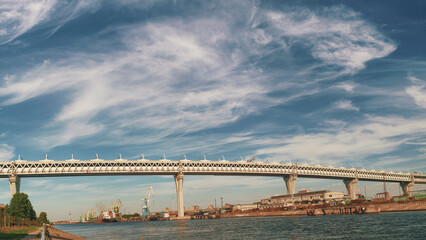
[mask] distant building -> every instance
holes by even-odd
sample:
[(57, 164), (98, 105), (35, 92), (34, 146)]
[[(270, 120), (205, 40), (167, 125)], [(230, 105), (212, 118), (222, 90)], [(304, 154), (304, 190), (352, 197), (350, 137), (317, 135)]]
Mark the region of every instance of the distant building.
[(232, 206), (232, 211), (238, 210), (245, 211), (249, 210), (256, 209), (258, 208), (258, 204), (237, 204)]
[(233, 206), (231, 204), (227, 203), (226, 203), (223, 208), (231, 208)]
[(305, 203), (315, 203), (322, 202), (339, 201), (344, 199), (344, 193), (340, 192), (326, 190), (310, 192), (306, 190), (302, 190), (295, 194), (281, 195), (277, 196), (273, 196), (270, 198), (261, 200), (261, 205), (273, 205), (287, 207), (285, 206), (290, 206), (294, 204)]
[(159, 215), (160, 218), (170, 218), (170, 216), (169, 212), (160, 212)]
[(376, 195), (376, 199), (383, 199), (388, 200), (390, 199), (390, 195), (389, 192), (383, 192), (381, 193), (377, 193)]
[(190, 211), (195, 212), (199, 212), (200, 211), (200, 207), (198, 206), (192, 206)]
[(215, 210), (214, 206), (210, 204), (206, 210), (209, 211)]

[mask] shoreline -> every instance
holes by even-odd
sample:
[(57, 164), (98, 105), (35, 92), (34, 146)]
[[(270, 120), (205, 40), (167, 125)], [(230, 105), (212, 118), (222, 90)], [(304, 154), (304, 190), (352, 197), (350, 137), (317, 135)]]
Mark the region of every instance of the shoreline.
[[(417, 211), (422, 212), (426, 211), (426, 200), (421, 202), (395, 203), (369, 204), (365, 205), (355, 205), (321, 209), (322, 208), (285, 211), (261, 211), (242, 213), (221, 214), (220, 217), (212, 219), (229, 218), (263, 217), (290, 217), (313, 216), (335, 215), (374, 214), (398, 212), (412, 212)], [(48, 230), (52, 239), (58, 239), (81, 240), (86, 239), (58, 229), (49, 225)], [(42, 227), (33, 233), (29, 233), (28, 236), (22, 239), (28, 240), (33, 239), (36, 235), (42, 231)], [(357, 208), (357, 212), (351, 211), (342, 212), (338, 209), (348, 209), (352, 208), (353, 209)], [(362, 207), (365, 207), (364, 213), (358, 212)], [(308, 215), (308, 211), (313, 211), (312, 215)], [(188, 215), (184, 220), (191, 220)], [(67, 225), (63, 223), (58, 223), (57, 225)], [(171, 222), (179, 219), (170, 219)]]
[[(418, 201), (416, 202), (394, 203), (379, 203), (369, 204), (347, 205), (337, 207), (319, 208), (311, 208), (295, 210), (256, 211), (251, 211), (234, 213), (216, 214), (217, 217), (209, 218), (201, 218), (204, 219), (234, 218), (243, 217), (258, 217), (281, 216), (307, 216), (330, 215), (340, 215), (363, 214), (376, 214), (388, 212), (399, 212), (422, 211), (426, 211), (426, 201)], [(191, 216), (187, 215), (182, 219), (177, 219), (175, 216), (166, 220), (157, 220), (160, 221), (192, 220), (200, 220), (198, 219), (191, 219)], [(79, 224), (79, 222), (70, 223), (66, 222), (57, 222), (58, 225), (75, 224)], [(137, 221), (118, 221), (121, 222), (143, 222), (139, 220)], [(81, 224), (100, 224), (98, 223), (86, 222)], [(111, 224), (109, 223), (101, 223), (104, 224)], [(311, 212), (311, 215), (308, 213)]]
[(426, 211), (426, 201), (422, 201), (420, 202), (394, 203), (368, 204), (354, 205), (341, 206), (341, 207), (317, 208), (307, 209), (300, 210), (284, 211), (276, 210), (278, 211), (255, 211), (244, 213), (244, 212), (224, 214), (220, 214), (220, 218), (227, 218), (250, 217), (289, 216), (309, 216), (332, 215), (342, 215), (365, 214), (376, 214), (388, 212), (399, 212), (422, 211)]
[[(47, 226), (46, 228), (49, 234), (49, 235), (52, 240), (86, 240), (86, 239), (70, 233), (60, 230), (52, 226), (48, 225)], [(43, 231), (43, 227), (40, 227), (40, 228), (32, 232), (28, 233), (29, 234), (20, 240), (25, 240), (40, 239), (40, 237)]]
[[(278, 239), (288, 233), (288, 231), (297, 232), (291, 237), (305, 239), (311, 239), (320, 235), (321, 239), (337, 235), (349, 238), (360, 232), (363, 239), (368, 238), (369, 234), (382, 233), (381, 226), (386, 223), (390, 228), (402, 226), (405, 230), (406, 225), (400, 225), (400, 220), (405, 219), (410, 223), (412, 219), (424, 220), (426, 215), (424, 211), (420, 212), (410, 211), (412, 212), (398, 213), (371, 214), (363, 216), (334, 216), (313, 218), (313, 217), (246, 217), (203, 222), (194, 222), (190, 221), (154, 223), (143, 223), (123, 224), (119, 223), (110, 226), (96, 225), (83, 225), (69, 226), (61, 225), (55, 226), (62, 230), (71, 232), (78, 235), (85, 233), (86, 239), (103, 239), (102, 233), (113, 237), (110, 239), (140, 239), (142, 235), (144, 239), (170, 239), (172, 235), (177, 238), (205, 239), (215, 235), (217, 239), (234, 238), (242, 238), (242, 236), (252, 236), (257, 239), (267, 236), (272, 239)], [(420, 236), (422, 231), (421, 225), (415, 224), (408, 229), (413, 233), (409, 236)], [(395, 232), (389, 235), (399, 239), (408, 236), (395, 229)], [(320, 224), (322, 230), (317, 233), (312, 233), (312, 227), (316, 224)], [(379, 228), (369, 228), (371, 221), (380, 222)], [(342, 223), (342, 227), (338, 227), (334, 224), (328, 223)], [(300, 228), (303, 231), (293, 231)], [(253, 223), (259, 227), (252, 227)], [(359, 231), (365, 227), (366, 231)], [(393, 235), (396, 231), (399, 235)], [(216, 236), (218, 229), (221, 230)], [(355, 221), (355, 226), (351, 221)], [(212, 226), (207, 229), (206, 226)], [(329, 230), (327, 226), (331, 227)]]

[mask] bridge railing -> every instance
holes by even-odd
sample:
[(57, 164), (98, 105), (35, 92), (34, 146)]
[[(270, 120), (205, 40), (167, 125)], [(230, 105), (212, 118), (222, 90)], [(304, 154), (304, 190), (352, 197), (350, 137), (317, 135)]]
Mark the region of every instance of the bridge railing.
[[(0, 162), (0, 176), (6, 177), (12, 174), (16, 174), (21, 176), (62, 175), (86, 175), (109, 174), (175, 174), (182, 172), (186, 174), (201, 175), (207, 174), (240, 175), (252, 175), (275, 176), (295, 174), (299, 176), (310, 177), (337, 178), (357, 178), (361, 180), (390, 181), (411, 181), (413, 175), (406, 173), (399, 173), (350, 168), (338, 167), (328, 167), (315, 165), (299, 164), (291, 164), (254, 162), (237, 161), (239, 162), (223, 161), (213, 161), (203, 160), (199, 161), (183, 160), (176, 161), (166, 160), (160, 160), (156, 161), (148, 160), (142, 160), (130, 161), (122, 159), (116, 160), (106, 160), (96, 159), (84, 161), (76, 160), (56, 161), (52, 160), (28, 161)], [(426, 175), (415, 175), (415, 182), (426, 183)]]

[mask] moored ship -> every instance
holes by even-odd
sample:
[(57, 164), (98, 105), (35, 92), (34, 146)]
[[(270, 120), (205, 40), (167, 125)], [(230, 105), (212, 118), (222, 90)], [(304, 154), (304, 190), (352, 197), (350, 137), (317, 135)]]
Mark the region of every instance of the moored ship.
[(113, 222), (117, 222), (117, 220), (115, 212), (111, 211), (107, 211), (102, 213), (102, 222), (106, 223)]

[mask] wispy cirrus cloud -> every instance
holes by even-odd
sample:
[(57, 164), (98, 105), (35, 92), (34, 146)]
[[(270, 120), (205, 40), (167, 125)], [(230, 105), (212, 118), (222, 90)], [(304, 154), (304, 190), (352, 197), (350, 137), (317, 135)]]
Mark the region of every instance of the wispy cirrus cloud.
[[(294, 73), (284, 68), (270, 73), (254, 63), (248, 64), (249, 59), (267, 56), (272, 53), (269, 45), (279, 46), (281, 50), (288, 51), (289, 56), (280, 54), (276, 62), (286, 62), (295, 57), (291, 50), (302, 43), (312, 54), (313, 58), (322, 61), (306, 62), (304, 67), (312, 71), (324, 63), (345, 68), (331, 70), (333, 76), (361, 70), (367, 61), (388, 55), (395, 48), (394, 44), (368, 24), (357, 14), (345, 8), (336, 8), (332, 10), (350, 12), (349, 17), (330, 13), (331, 9), (312, 11), (302, 8), (301, 15), (294, 11), (278, 12), (266, 9), (261, 10), (251, 4), (241, 4), (248, 14), (237, 15), (227, 14), (230, 9), (219, 9), (222, 18), (218, 18), (213, 14), (187, 20), (177, 19), (136, 24), (129, 27), (121, 27), (107, 29), (119, 37), (112, 40), (121, 44), (117, 49), (106, 49), (101, 53), (78, 53), (68, 54), (56, 60), (48, 60), (26, 71), (5, 76), (5, 85), (0, 90), (0, 96), (6, 97), (2, 104), (11, 105), (60, 91), (64, 93), (68, 100), (48, 123), (40, 129), (43, 133), (33, 138), (43, 148), (47, 149), (71, 143), (76, 139), (102, 134), (108, 138), (117, 139), (125, 136), (132, 138), (135, 132), (142, 136), (138, 141), (159, 141), (168, 136), (185, 134), (226, 125), (271, 106), (297, 100), (320, 92), (321, 88), (314, 83), (317, 76), (306, 76), (303, 72), (287, 78)], [(270, 94), (278, 91), (287, 91), (279, 99)], [(239, 22), (246, 22), (245, 27), (234, 28)], [(362, 56), (368, 53), (368, 57), (351, 58), (357, 55)], [(363, 38), (356, 37), (360, 31)], [(346, 45), (335, 45), (344, 41)], [(349, 57), (343, 59), (346, 52)], [(118, 146), (123, 141), (117, 141)], [(317, 27), (326, 24), (323, 28)]]
[(39, 23), (48, 18), (51, 11), (53, 11), (56, 1), (54, 0), (47, 0), (43, 1), (2, 1), (0, 8), (0, 44), (8, 43), (32, 28)]
[[(269, 155), (282, 160), (301, 160), (314, 163), (331, 161), (336, 162), (350, 161), (356, 159), (362, 159), (368, 156), (392, 152), (400, 147), (405, 143), (414, 140), (422, 142), (426, 131), (425, 119), (406, 119), (398, 117), (374, 117), (370, 116), (363, 124), (353, 124), (344, 128), (337, 128), (324, 129), (318, 133), (313, 133), (294, 136), (287, 138), (281, 138), (274, 140), (281, 143), (271, 147), (260, 148), (256, 153), (260, 155)], [(266, 140), (269, 145), (274, 141)], [(261, 139), (258, 143), (262, 143)]]
[(405, 92), (412, 97), (417, 105), (422, 108), (426, 108), (426, 83), (423, 81), (419, 79), (414, 77), (410, 77), (409, 79), (413, 84), (412, 86), (405, 88)]
[[(266, 14), (274, 27), (280, 31), (281, 37), (293, 39), (301, 42), (312, 48), (312, 56), (323, 61), (326, 64), (342, 66), (347, 73), (354, 73), (364, 68), (366, 62), (377, 58), (381, 58), (388, 55), (396, 49), (396, 45), (392, 41), (381, 34), (372, 26), (361, 20), (359, 14), (342, 6), (336, 6), (328, 8), (324, 8), (320, 11), (314, 12), (308, 9), (297, 9), (296, 11), (284, 12), (280, 12), (272, 11)], [(345, 11), (345, 15), (340, 13)]]
[(2, 0), (0, 6), (0, 44), (9, 43), (37, 26), (43, 24), (50, 26), (49, 31), (52, 34), (67, 22), (77, 17), (84, 12), (91, 9), (96, 9), (99, 5), (97, 0), (89, 1), (84, 0), (74, 1), (68, 1), (46, 0), (38, 1), (34, 0), (24, 1)]
[(354, 111), (358, 111), (360, 110), (359, 107), (354, 106), (352, 102), (349, 100), (342, 100), (335, 102), (333, 108), (337, 109), (346, 110)]
[(353, 93), (355, 88), (358, 86), (355, 83), (351, 82), (343, 82), (339, 84), (338, 84), (332, 87), (339, 89), (342, 89), (346, 91), (346, 92)]
[[(14, 81), (6, 81), (6, 86), (0, 89), (0, 95), (11, 97), (4, 104), (13, 104), (56, 91), (65, 90), (71, 91), (72, 99), (56, 116), (53, 122), (45, 126), (59, 133), (43, 137), (44, 146), (52, 147), (69, 143), (73, 138), (97, 133), (102, 129), (102, 125), (113, 122), (122, 128), (163, 129), (169, 133), (176, 132), (189, 132), (234, 121), (240, 116), (254, 111), (256, 105), (247, 104), (257, 99), (267, 91), (254, 79), (259, 78), (257, 70), (235, 71), (241, 60), (238, 54), (227, 56), (215, 49), (218, 39), (212, 40), (207, 36), (194, 35), (189, 29), (201, 28), (205, 25), (197, 22), (192, 24), (178, 24), (174, 27), (161, 24), (148, 24), (126, 33), (125, 44), (132, 51), (126, 52), (112, 52), (107, 55), (81, 55), (66, 59), (66, 64), (60, 61), (53, 63), (48, 61), (20, 76), (14, 76)], [(110, 121), (95, 124), (89, 122), (102, 111), (109, 113)], [(225, 24), (211, 21), (204, 24)], [(58, 131), (57, 126), (63, 126)]]
[(0, 144), (0, 161), (5, 161), (10, 160), (15, 156), (14, 151), (15, 150), (14, 147), (10, 146), (7, 144)]

